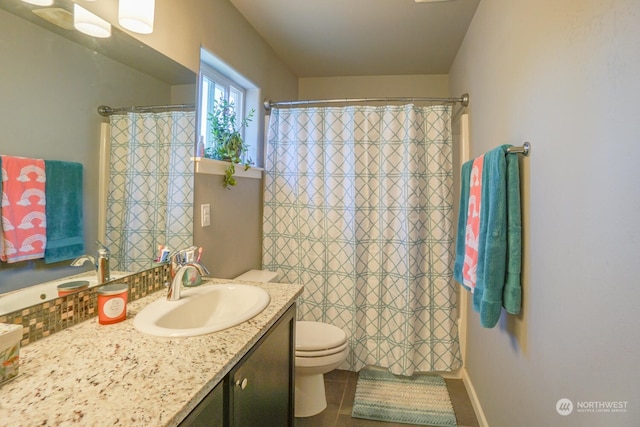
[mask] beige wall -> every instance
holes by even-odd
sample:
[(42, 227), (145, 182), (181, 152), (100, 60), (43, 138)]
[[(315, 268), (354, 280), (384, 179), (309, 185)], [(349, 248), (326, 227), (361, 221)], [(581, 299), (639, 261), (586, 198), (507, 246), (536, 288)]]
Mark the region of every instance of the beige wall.
[[(467, 369), (489, 423), (492, 427), (535, 426), (640, 426), (640, 392), (637, 362), (640, 346), (637, 309), (640, 293), (635, 267), (640, 253), (640, 194), (636, 169), (640, 151), (637, 101), (640, 97), (640, 24), (640, 3), (636, 0), (539, 0), (482, 0), (450, 73), (451, 93), (470, 92), (471, 151), (474, 157), (500, 144), (532, 141), (532, 157), (522, 160), (524, 248), (523, 305), (522, 315), (503, 317), (495, 329), (480, 328), (477, 314), (469, 310)], [(562, 418), (554, 407), (560, 398), (569, 398), (576, 404), (585, 401), (628, 401), (627, 413), (573, 413)]]
[[(197, 174), (195, 182), (196, 188), (195, 200), (194, 225), (196, 230), (193, 243), (206, 249), (203, 253), (202, 262), (216, 278), (234, 278), (248, 270), (261, 268), (262, 240), (262, 180), (250, 178), (237, 178), (237, 186), (230, 190), (226, 189), (222, 186), (222, 176), (214, 175)], [(199, 206), (204, 203), (210, 204), (211, 212), (211, 226), (201, 227), (201, 214)]]
[(332, 77), (300, 78), (298, 82), (299, 100), (320, 99), (364, 98), (381, 97), (449, 97), (449, 79), (447, 75), (407, 75), (405, 76), (362, 76)]

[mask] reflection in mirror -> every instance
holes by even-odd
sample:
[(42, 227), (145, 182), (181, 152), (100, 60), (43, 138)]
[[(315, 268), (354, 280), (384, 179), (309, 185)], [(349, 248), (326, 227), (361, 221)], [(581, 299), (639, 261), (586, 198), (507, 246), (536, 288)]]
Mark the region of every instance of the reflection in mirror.
[(174, 105), (152, 109), (160, 111), (142, 111), (138, 108), (128, 112), (110, 115), (110, 155), (100, 156), (110, 159), (110, 165), (104, 167), (109, 176), (104, 222), (105, 226), (105, 243), (111, 252), (112, 268), (138, 271), (149, 267), (152, 259), (160, 259), (162, 251), (175, 252), (193, 245), (193, 210), (194, 172), (193, 155), (196, 116), (193, 105), (188, 109), (178, 108)]
[[(95, 39), (69, 28), (64, 29), (42, 19), (44, 8), (16, 0), (3, 0), (0, 4), (0, 26), (2, 30), (0, 80), (0, 107), (3, 112), (0, 122), (4, 134), (0, 141), (0, 154), (5, 155), (77, 162), (83, 165), (83, 221), (85, 248), (88, 254), (95, 255), (95, 242), (99, 237), (100, 196), (99, 192), (101, 157), (101, 128), (110, 120), (97, 114), (97, 106), (125, 107), (147, 105), (194, 104), (196, 93), (196, 74), (113, 27), (111, 38)], [(19, 294), (13, 291), (66, 277), (77, 279), (77, 275), (95, 276), (94, 268), (88, 262), (82, 267), (70, 267), (71, 260), (46, 265), (41, 259), (10, 264), (0, 262), (0, 302), (4, 293)], [(53, 14), (60, 23), (68, 22), (73, 5), (70, 0), (56, 0), (51, 7), (61, 9)], [(148, 265), (138, 265), (135, 269), (151, 267), (151, 252)]]
[[(76, 275), (36, 284), (25, 288), (3, 294), (0, 298), (0, 316), (47, 301), (89, 288), (98, 285), (97, 278), (94, 272), (87, 272)], [(129, 272), (121, 271), (111, 271), (111, 280), (115, 281), (130, 274)]]

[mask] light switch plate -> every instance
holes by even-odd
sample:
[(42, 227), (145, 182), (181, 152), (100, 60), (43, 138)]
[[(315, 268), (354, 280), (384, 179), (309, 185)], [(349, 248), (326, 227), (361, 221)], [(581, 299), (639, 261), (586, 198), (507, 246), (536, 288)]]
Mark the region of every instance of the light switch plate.
[(202, 204), (201, 207), (201, 226), (203, 227), (210, 226), (211, 221), (210, 218), (210, 204)]

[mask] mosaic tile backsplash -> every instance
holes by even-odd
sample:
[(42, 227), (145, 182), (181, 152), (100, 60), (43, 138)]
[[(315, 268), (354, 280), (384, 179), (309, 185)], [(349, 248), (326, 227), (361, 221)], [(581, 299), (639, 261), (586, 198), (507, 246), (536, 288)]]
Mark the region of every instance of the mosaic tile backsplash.
[[(99, 286), (74, 293), (23, 309), (8, 313), (0, 316), (0, 323), (23, 325), (22, 347), (98, 315), (97, 290)], [(165, 288), (165, 283), (170, 282), (170, 265), (166, 264), (151, 269), (114, 280), (108, 283), (125, 283), (129, 286), (128, 301), (134, 301)]]

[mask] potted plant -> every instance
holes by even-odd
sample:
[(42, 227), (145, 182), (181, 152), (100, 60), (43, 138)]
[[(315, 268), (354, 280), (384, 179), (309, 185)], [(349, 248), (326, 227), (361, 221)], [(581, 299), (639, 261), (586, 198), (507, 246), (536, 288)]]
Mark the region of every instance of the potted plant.
[(252, 120), (255, 109), (251, 110), (238, 126), (236, 122), (236, 113), (234, 104), (224, 99), (214, 101), (213, 110), (209, 114), (210, 130), (211, 134), (212, 144), (205, 149), (205, 157), (229, 162), (230, 163), (225, 169), (225, 174), (223, 180), (223, 186), (228, 189), (237, 184), (234, 174), (236, 165), (241, 163), (247, 171), (254, 162), (247, 156), (248, 146), (244, 141), (241, 134), (241, 129), (247, 127), (248, 123)]

